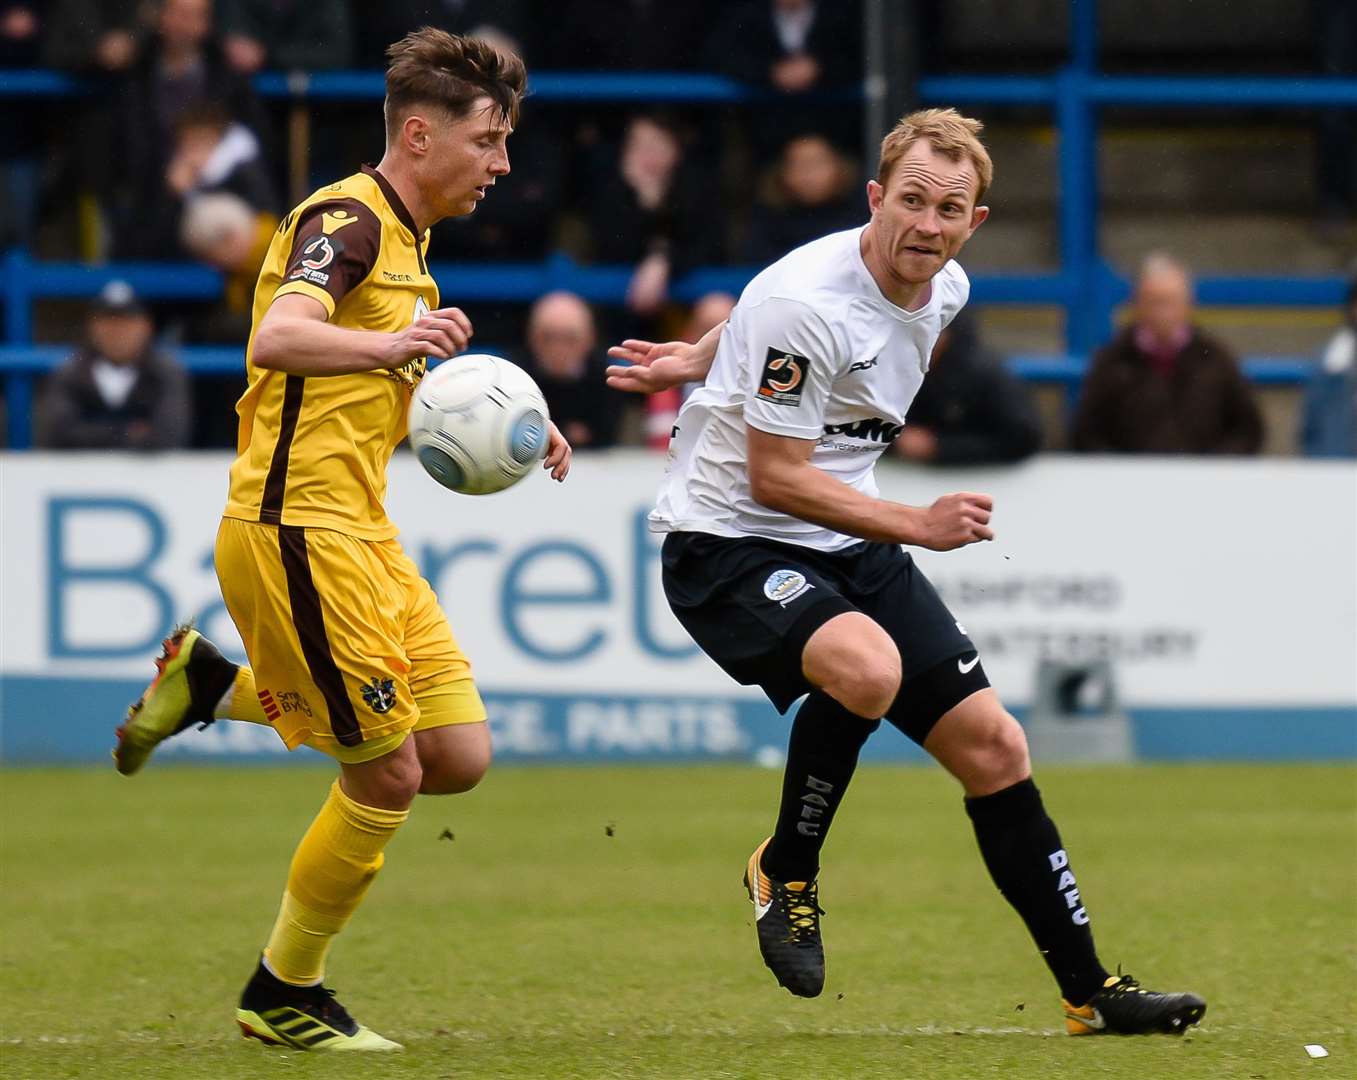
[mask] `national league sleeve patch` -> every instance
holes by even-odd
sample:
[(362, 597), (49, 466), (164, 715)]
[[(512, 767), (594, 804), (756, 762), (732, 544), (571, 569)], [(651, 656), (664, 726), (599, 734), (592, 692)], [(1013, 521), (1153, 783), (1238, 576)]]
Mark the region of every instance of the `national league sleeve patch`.
[(773, 403), (796, 407), (800, 405), (805, 382), (809, 374), (811, 361), (807, 357), (769, 347), (757, 390), (759, 397)]

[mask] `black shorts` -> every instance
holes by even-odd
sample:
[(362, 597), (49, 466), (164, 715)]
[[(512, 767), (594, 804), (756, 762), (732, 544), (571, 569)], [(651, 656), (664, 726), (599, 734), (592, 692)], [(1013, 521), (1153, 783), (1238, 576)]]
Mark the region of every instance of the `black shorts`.
[(898, 647), (902, 665), (902, 690), (886, 718), (920, 744), (939, 718), (961, 700), (989, 684), (975, 655), (977, 650), (913, 559), (897, 545), (864, 541), (834, 553), (760, 538), (725, 538), (703, 533), (678, 532), (667, 535), (662, 548), (662, 581), (672, 611), (697, 644), (740, 684), (760, 686), (781, 713), (812, 688), (802, 672), (802, 653), (808, 640), (821, 625), (843, 612), (861, 611), (883, 627)]

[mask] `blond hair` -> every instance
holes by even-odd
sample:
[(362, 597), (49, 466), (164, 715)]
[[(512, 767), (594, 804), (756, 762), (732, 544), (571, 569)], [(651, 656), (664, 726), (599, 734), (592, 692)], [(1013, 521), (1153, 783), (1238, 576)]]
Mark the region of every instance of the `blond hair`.
[(921, 139), (927, 140), (933, 150), (956, 163), (966, 156), (976, 168), (978, 178), (975, 199), (977, 205), (989, 189), (993, 176), (993, 163), (979, 136), (983, 129), (982, 121), (961, 115), (956, 109), (948, 107), (919, 110), (902, 117), (882, 141), (877, 180), (884, 187), (894, 167), (915, 142)]

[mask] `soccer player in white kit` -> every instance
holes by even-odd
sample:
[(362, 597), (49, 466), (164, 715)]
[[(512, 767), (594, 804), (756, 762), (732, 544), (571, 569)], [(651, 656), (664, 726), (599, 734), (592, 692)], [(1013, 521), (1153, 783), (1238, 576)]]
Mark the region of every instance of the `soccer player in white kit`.
[(874, 477), (875, 461), (902, 429), (939, 334), (969, 298), (969, 280), (953, 259), (990, 212), (981, 203), (993, 175), (977, 122), (945, 108), (908, 114), (883, 140), (877, 179), (868, 183), (869, 224), (797, 248), (753, 279), (727, 322), (694, 345), (629, 341), (609, 352), (629, 364), (608, 369), (612, 386), (645, 392), (706, 378), (680, 411), (651, 528), (664, 533), (663, 584), (672, 610), (704, 651), (741, 683), (760, 685), (782, 713), (804, 695), (793, 724), (775, 833), (753, 851), (745, 873), (764, 962), (791, 993), (812, 998), (824, 988), (824, 960), (818, 899), (819, 853), (867, 738), (884, 718), (919, 743), (960, 781), (982, 856), (997, 887), (1023, 919), (1058, 983), (1070, 1034), (1180, 1032), (1201, 1019), (1207, 1005), (1196, 994), (1147, 991), (1128, 975), (1110, 976), (1098, 959), (1070, 860), (1032, 780), (1024, 732), (990, 687), (975, 647), (901, 544), (945, 551), (993, 538), (990, 497), (968, 492), (945, 495), (926, 509), (880, 499)]

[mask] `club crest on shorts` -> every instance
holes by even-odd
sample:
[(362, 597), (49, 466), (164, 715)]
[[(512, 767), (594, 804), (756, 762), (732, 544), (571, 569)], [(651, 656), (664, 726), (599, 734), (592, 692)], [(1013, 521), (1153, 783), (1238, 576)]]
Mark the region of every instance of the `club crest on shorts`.
[(810, 370), (810, 359), (784, 350), (769, 347), (757, 391), (758, 395), (765, 400), (778, 404), (800, 407), (805, 380)]
[(763, 590), (767, 598), (785, 607), (790, 602), (814, 587), (801, 572), (789, 569), (781, 569), (772, 573), (765, 582)]
[(364, 701), (371, 710), (380, 714), (388, 712), (396, 702), (396, 694), (393, 680), (389, 678), (381, 678), (374, 675), (368, 684), (362, 686), (361, 690)]

